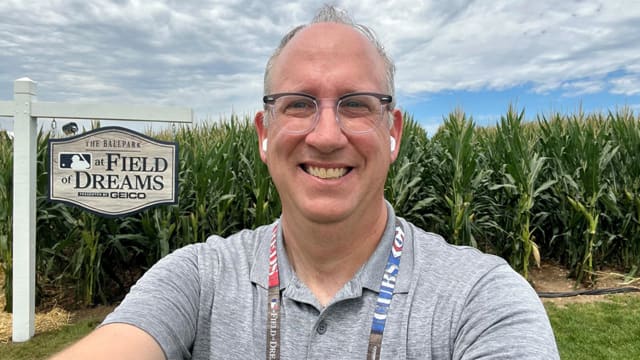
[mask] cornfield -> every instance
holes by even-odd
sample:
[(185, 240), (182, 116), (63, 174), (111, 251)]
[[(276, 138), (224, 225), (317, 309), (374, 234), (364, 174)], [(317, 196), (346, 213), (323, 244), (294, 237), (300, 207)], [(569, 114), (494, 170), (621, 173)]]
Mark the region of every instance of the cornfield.
[[(495, 127), (477, 127), (471, 117), (459, 109), (448, 115), (437, 133), (429, 138), (422, 127), (409, 115), (405, 114), (405, 128), (399, 157), (390, 170), (385, 192), (398, 214), (424, 229), (441, 234), (452, 243), (471, 246), (501, 256), (527, 278), (530, 267), (543, 260), (556, 262), (567, 267), (578, 282), (595, 282), (594, 272), (605, 265), (635, 275), (640, 264), (640, 120), (628, 108), (606, 114), (554, 114), (525, 121), (525, 113), (510, 108)], [(228, 235), (244, 228), (253, 228), (272, 221), (280, 214), (280, 204), (265, 165), (260, 161), (255, 133), (250, 118), (234, 118), (172, 129), (147, 135), (179, 143), (179, 201), (176, 205), (156, 207), (127, 217), (104, 218), (58, 203), (46, 201), (47, 168), (46, 151), (48, 138), (57, 134), (40, 131), (38, 138), (37, 251), (37, 282), (40, 289), (43, 285), (73, 286), (77, 301), (84, 304), (107, 303), (121, 297), (138, 275), (168, 253), (187, 244), (204, 241), (209, 234)], [(5, 294), (11, 294), (12, 143), (6, 133), (0, 131), (0, 270), (6, 274)]]

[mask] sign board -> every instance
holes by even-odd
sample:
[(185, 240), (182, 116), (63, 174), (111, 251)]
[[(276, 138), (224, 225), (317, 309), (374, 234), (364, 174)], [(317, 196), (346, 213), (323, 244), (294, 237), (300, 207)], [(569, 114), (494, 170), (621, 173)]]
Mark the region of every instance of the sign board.
[(147, 136), (122, 127), (105, 127), (73, 137), (49, 140), (49, 200), (71, 204), (100, 215), (114, 217), (137, 212), (152, 206), (177, 203), (178, 195), (178, 152), (177, 143), (158, 141)]

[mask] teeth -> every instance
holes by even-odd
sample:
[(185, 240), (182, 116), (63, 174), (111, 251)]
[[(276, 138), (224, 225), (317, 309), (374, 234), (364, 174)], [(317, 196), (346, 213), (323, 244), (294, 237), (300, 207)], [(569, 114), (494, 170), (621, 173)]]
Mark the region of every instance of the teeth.
[(309, 166), (307, 168), (307, 172), (312, 175), (324, 179), (334, 179), (339, 178), (345, 175), (349, 171), (345, 168), (322, 168)]

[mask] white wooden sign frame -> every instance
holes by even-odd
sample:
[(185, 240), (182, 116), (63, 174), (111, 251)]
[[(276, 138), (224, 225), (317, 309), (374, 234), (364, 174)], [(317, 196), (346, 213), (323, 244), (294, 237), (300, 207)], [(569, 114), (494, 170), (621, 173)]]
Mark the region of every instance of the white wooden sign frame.
[(37, 118), (142, 121), (151, 121), (181, 123), (193, 123), (193, 110), (186, 108), (160, 107), (150, 106), (97, 104), (73, 104), (36, 101), (36, 82), (28, 78), (21, 78), (14, 81), (14, 101), (0, 101), (0, 116), (14, 118), (13, 163), (13, 313), (12, 341), (17, 342), (28, 341), (35, 334), (35, 286), (36, 222), (36, 196)]

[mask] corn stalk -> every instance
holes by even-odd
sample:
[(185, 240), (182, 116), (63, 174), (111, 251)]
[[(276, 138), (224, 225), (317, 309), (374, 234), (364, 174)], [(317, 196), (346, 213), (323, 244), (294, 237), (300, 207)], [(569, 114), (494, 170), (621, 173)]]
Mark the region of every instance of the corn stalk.
[(619, 150), (612, 160), (612, 168), (616, 169), (615, 196), (618, 201), (613, 205), (607, 209), (616, 216), (611, 222), (615, 224), (609, 232), (616, 240), (614, 252), (618, 254), (623, 267), (634, 273), (640, 266), (640, 161), (637, 160), (640, 153), (640, 123), (635, 119), (632, 111), (626, 107), (615, 113), (609, 113), (606, 122), (611, 128), (612, 139), (619, 146)]
[[(614, 146), (606, 134), (606, 125), (600, 115), (586, 116), (580, 112), (560, 123), (553, 125), (544, 119), (541, 123), (546, 135), (556, 138), (556, 146), (550, 147), (552, 156), (555, 160), (555, 170), (562, 185), (557, 195), (566, 199), (570, 206), (565, 215), (574, 219), (566, 222), (572, 224), (566, 234), (569, 238), (569, 253), (572, 272), (576, 277), (578, 283), (585, 281), (593, 283), (594, 261), (595, 251), (605, 252), (606, 242), (601, 238), (604, 234), (599, 231), (600, 216), (606, 203), (614, 197), (611, 191), (613, 180), (609, 171), (611, 162), (618, 150), (618, 146)], [(554, 125), (557, 130), (551, 130)]]
[(524, 110), (518, 114), (511, 106), (506, 116), (501, 117), (496, 134), (496, 153), (503, 165), (501, 172), (503, 176), (503, 183), (493, 186), (491, 190), (504, 189), (509, 189), (515, 198), (516, 205), (511, 215), (513, 222), (506, 222), (513, 240), (511, 257), (511, 264), (527, 278), (529, 271), (529, 260), (533, 257), (536, 265), (540, 267), (540, 251), (533, 235), (533, 229), (531, 225), (532, 209), (537, 198), (554, 184), (556, 180), (549, 180), (540, 184), (539, 177), (545, 165), (546, 158), (539, 155), (535, 150), (536, 142), (533, 136), (529, 135), (525, 127), (522, 123), (524, 116)]
[[(610, 114), (607, 119), (579, 114), (575, 116), (556, 115), (535, 123), (524, 123), (523, 115), (510, 110), (498, 127), (478, 127), (460, 110), (450, 114), (437, 134), (429, 139), (419, 123), (405, 113), (405, 129), (398, 160), (391, 166), (384, 193), (399, 215), (428, 230), (442, 234), (452, 242), (476, 246), (507, 258), (513, 267), (525, 272), (539, 257), (555, 260), (570, 268), (575, 276), (590, 280), (589, 274), (603, 263), (623, 267), (631, 273), (640, 266), (640, 129), (638, 118), (629, 111)], [(47, 181), (46, 134), (38, 137), (37, 283), (66, 286), (75, 281), (82, 302), (106, 301), (117, 284), (121, 295), (129, 284), (127, 269), (142, 271), (173, 250), (187, 244), (204, 241), (211, 234), (228, 235), (243, 228), (252, 228), (272, 221), (280, 212), (279, 200), (265, 165), (259, 159), (257, 137), (248, 117), (217, 121), (202, 122), (190, 127), (179, 127), (149, 136), (179, 142), (180, 165), (179, 178), (180, 195), (177, 205), (159, 207), (119, 219), (91, 218), (79, 209), (46, 201)], [(11, 292), (11, 144), (5, 134), (0, 132), (0, 268), (6, 275), (5, 293)]]
[(441, 150), (437, 168), (433, 170), (435, 174), (432, 179), (442, 211), (439, 215), (445, 220), (441, 232), (450, 241), (456, 244), (479, 247), (478, 235), (482, 236), (482, 239), (486, 244), (488, 229), (495, 226), (489, 214), (491, 202), (485, 189), (488, 187), (491, 170), (479, 167), (480, 159), (479, 145), (475, 132), (476, 128), (472, 118), (468, 118), (462, 110), (458, 109), (449, 115), (445, 120), (433, 140)]

